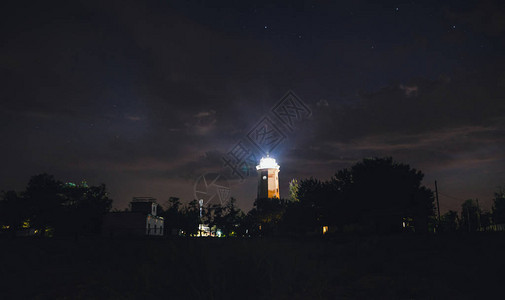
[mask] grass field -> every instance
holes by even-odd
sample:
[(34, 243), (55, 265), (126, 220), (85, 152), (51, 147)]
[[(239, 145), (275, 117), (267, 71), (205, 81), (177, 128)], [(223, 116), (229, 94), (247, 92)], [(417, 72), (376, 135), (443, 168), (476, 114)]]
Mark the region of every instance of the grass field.
[(80, 299), (97, 298), (130, 299), (366, 299), (435, 299), (502, 298), (505, 266), (505, 234), (477, 234), (475, 235), (425, 236), (338, 237), (330, 240), (312, 239), (143, 239), (21, 239), (0, 239), (2, 285), (0, 299)]

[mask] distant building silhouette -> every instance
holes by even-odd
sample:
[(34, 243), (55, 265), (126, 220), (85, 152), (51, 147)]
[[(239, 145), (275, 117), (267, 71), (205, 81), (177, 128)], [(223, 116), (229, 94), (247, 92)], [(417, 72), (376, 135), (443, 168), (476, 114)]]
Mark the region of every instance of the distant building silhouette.
[(275, 159), (270, 157), (268, 156), (261, 158), (260, 163), (256, 168), (258, 172), (258, 191), (257, 195), (258, 199), (267, 198), (280, 198), (279, 187), (279, 182), (278, 175), (280, 168)]
[(147, 197), (134, 197), (130, 204), (131, 210), (123, 212), (110, 212), (104, 216), (103, 229), (103, 235), (108, 236), (162, 236), (164, 228), (164, 221), (163, 217), (157, 215), (157, 207), (158, 205), (155, 198)]

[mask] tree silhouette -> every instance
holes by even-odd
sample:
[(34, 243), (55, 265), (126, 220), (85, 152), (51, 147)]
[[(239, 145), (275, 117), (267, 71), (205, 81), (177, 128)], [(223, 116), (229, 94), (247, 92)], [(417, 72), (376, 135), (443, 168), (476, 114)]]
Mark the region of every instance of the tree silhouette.
[(165, 235), (175, 235), (179, 234), (179, 230), (182, 230), (184, 226), (184, 218), (183, 213), (181, 210), (182, 205), (178, 197), (169, 197), (168, 202), (167, 200), (166, 208), (161, 210), (160, 214), (164, 219)]
[(24, 199), (25, 198), (30, 218), (30, 223), (33, 228), (39, 229), (42, 234), (47, 228), (55, 228), (65, 224), (61, 218), (64, 216), (64, 210), (62, 205), (64, 201), (64, 196), (61, 191), (62, 182), (55, 180), (54, 176), (44, 173), (38, 175), (32, 176), (29, 181), (26, 190), (23, 194)]
[(462, 204), (461, 219), (461, 224), (460, 228), (465, 231), (472, 232), (479, 230), (479, 222), (478, 217), (481, 212), (476, 202), (472, 199), (468, 199)]
[(421, 172), (405, 164), (396, 163), (390, 158), (381, 158), (365, 159), (351, 168), (352, 183), (351, 186), (350, 200), (361, 204), (360, 215), (362, 222), (372, 224), (376, 231), (382, 232), (401, 231), (402, 218), (410, 218), (414, 219), (416, 229), (423, 231), (427, 231), (427, 224), (428, 216), (433, 214), (433, 196), (430, 190), (421, 186), (421, 182), (424, 176)]
[(299, 201), (298, 192), (299, 188), (299, 184), (297, 179), (292, 179), (289, 183), (289, 200), (293, 202), (297, 202)]
[(227, 203), (225, 207), (223, 218), (222, 226), (220, 228), (225, 236), (237, 236), (241, 223), (245, 216), (245, 215), (236, 205), (236, 199), (232, 197)]
[[(300, 200), (300, 206), (305, 213), (301, 215), (300, 221), (304, 226), (309, 227), (313, 227), (318, 225), (322, 222), (320, 214), (322, 213), (321, 207), (323, 202), (326, 195), (324, 195), (323, 182), (314, 178), (310, 178), (301, 181), (298, 191), (298, 197)], [(291, 213), (295, 209), (290, 209)]]
[(456, 232), (458, 229), (458, 221), (459, 223), (458, 213), (455, 211), (450, 210), (448, 212), (441, 216), (441, 220), (440, 229), (443, 232)]
[(395, 162), (390, 158), (379, 158), (365, 159), (350, 168), (338, 171), (333, 178), (328, 181), (323, 182), (313, 178), (301, 181), (298, 193), (300, 204), (304, 212), (304, 221), (309, 226), (333, 225), (339, 227), (341, 231), (345, 228), (357, 228), (370, 232), (397, 232), (402, 230), (403, 220), (413, 220), (416, 231), (427, 232), (428, 217), (433, 215), (433, 192), (420, 184), (424, 175), (420, 171), (413, 169), (408, 165)]
[(494, 194), (493, 204), (492, 208), (492, 212), (493, 220), (495, 224), (505, 224), (505, 193), (501, 188), (499, 191)]
[(201, 222), (199, 214), (199, 205), (197, 200), (193, 200), (182, 209), (182, 219), (181, 226), (184, 234), (188, 236), (197, 234), (198, 232), (199, 225)]
[(224, 208), (220, 205), (222, 204), (211, 204), (213, 205), (208, 205), (205, 210), (204, 219), (203, 223), (206, 223), (210, 228), (215, 230), (217, 226), (219, 228), (223, 227), (224, 219)]
[(487, 231), (493, 223), (493, 217), (491, 212), (487, 211), (483, 211), (480, 215), (480, 224), (482, 229)]
[(250, 234), (256, 235), (271, 235), (276, 233), (283, 218), (287, 205), (287, 201), (277, 198), (260, 198), (255, 200), (253, 207), (249, 212), (245, 220), (248, 225), (248, 230)]
[(17, 192), (13, 191), (2, 192), (0, 203), (0, 225), (4, 227), (3, 230), (15, 232), (17, 229), (21, 228), (24, 222), (29, 221), (29, 217), (28, 213), (26, 209), (26, 204), (24, 200)]
[(57, 235), (67, 235), (71, 234), (80, 235), (99, 234), (103, 215), (110, 210), (112, 201), (107, 194), (105, 185), (89, 186), (84, 182), (79, 185), (68, 183), (64, 184), (56, 179), (51, 175), (45, 173), (31, 177), (24, 192), (20, 196), (13, 192), (4, 193), (2, 204), (2, 216), (10, 215), (9, 223), (15, 228), (19, 228), (19, 222), (25, 222), (24, 226), (38, 230), (39, 234), (43, 234), (48, 230), (54, 230)]
[(62, 211), (65, 215), (57, 217), (64, 222), (58, 223), (56, 232), (77, 235), (95, 235), (100, 233), (102, 223), (103, 215), (111, 209), (112, 200), (108, 197), (105, 184), (97, 186), (88, 186), (86, 182), (83, 182), (79, 185), (68, 183), (61, 186), (61, 190), (64, 200), (62, 204), (63, 208)]

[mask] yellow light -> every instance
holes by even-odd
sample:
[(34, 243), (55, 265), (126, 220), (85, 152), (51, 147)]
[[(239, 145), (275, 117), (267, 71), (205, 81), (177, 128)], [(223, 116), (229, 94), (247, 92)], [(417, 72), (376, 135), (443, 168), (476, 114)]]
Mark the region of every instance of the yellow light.
[(322, 226), (322, 233), (325, 234), (328, 230), (328, 226)]
[(30, 226), (29, 220), (25, 220), (23, 223), (22, 228), (29, 228)]

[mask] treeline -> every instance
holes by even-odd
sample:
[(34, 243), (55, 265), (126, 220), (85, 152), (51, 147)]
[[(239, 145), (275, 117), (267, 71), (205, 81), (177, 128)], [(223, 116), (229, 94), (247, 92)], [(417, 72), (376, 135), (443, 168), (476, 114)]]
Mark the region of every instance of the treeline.
[[(257, 199), (252, 209), (246, 215), (236, 208), (234, 198), (227, 206), (215, 205), (205, 208), (201, 223), (205, 223), (215, 230), (221, 229), (224, 235), (252, 236), (321, 234), (323, 230), (328, 233), (342, 232), (349, 233), (389, 233), (405, 231), (427, 232), (434, 229), (434, 198), (431, 190), (421, 185), (423, 173), (405, 164), (394, 162), (392, 158), (374, 158), (363, 160), (350, 168), (338, 171), (331, 179), (324, 181), (312, 178), (301, 180), (299, 183), (295, 180), (290, 183), (290, 199)], [(166, 223), (165, 228), (171, 228), (171, 233), (183, 227), (176, 220), (187, 219), (188, 215), (198, 216), (198, 208), (196, 200), (184, 207), (177, 201), (173, 200), (164, 214)], [(195, 216), (191, 229), (186, 228), (184, 233), (196, 233), (198, 220)]]
[(445, 232), (459, 232), (494, 231), (505, 231), (505, 192), (501, 188), (499, 191), (494, 193), (494, 197), (491, 211), (482, 210), (479, 205), (478, 200), (470, 199), (467, 200), (462, 203), (460, 214), (453, 210), (451, 210), (441, 216), (440, 227), (440, 231)]
[(159, 207), (158, 214), (164, 217), (165, 235), (174, 235), (193, 236), (198, 235), (200, 229), (200, 224), (204, 224), (210, 228), (215, 233), (218, 229), (223, 236), (230, 237), (243, 236), (247, 232), (244, 227), (245, 214), (236, 205), (236, 198), (231, 198), (226, 205), (216, 204), (208, 205), (202, 208), (201, 217), (200, 216), (200, 208), (197, 200), (194, 200), (185, 205), (182, 204), (179, 198), (174, 197), (170, 197), (167, 203), (163, 207)]
[(105, 184), (89, 187), (85, 181), (79, 184), (69, 183), (64, 183), (55, 179), (53, 175), (42, 174), (31, 177), (25, 190), (19, 193), (14, 191), (2, 192), (0, 203), (0, 224), (3, 233), (48, 236), (56, 234), (60, 236), (71, 235), (95, 235), (100, 233), (103, 215), (111, 209), (112, 200), (108, 197)]
[(412, 168), (408, 165), (395, 162), (390, 157), (365, 159), (349, 168), (338, 171), (333, 177), (325, 181), (312, 178), (303, 180), (291, 184), (291, 195), (289, 200), (269, 199), (258, 199), (253, 210), (248, 214), (266, 234), (274, 234), (278, 232), (297, 235), (301, 234), (320, 233), (324, 231), (331, 233), (339, 232), (344, 233), (389, 233), (405, 231), (427, 232), (434, 212), (434, 199), (432, 190), (420, 185), (424, 176), (422, 172)]
[[(215, 204), (200, 208), (197, 199), (183, 205), (179, 198), (172, 197), (163, 205), (158, 207), (158, 214), (164, 217), (165, 235), (195, 236), (201, 233), (202, 225), (226, 237), (241, 236), (304, 235), (343, 233), (363, 233), (374, 234), (404, 232), (440, 232), (505, 230), (505, 192), (496, 192), (492, 212), (482, 211), (475, 200), (468, 200), (463, 203), (461, 213), (450, 211), (443, 215), (439, 221), (434, 212), (434, 193), (420, 183), (424, 176), (422, 172), (388, 157), (365, 159), (349, 168), (341, 170), (329, 179), (324, 181), (313, 178), (290, 182), (289, 199), (257, 199), (252, 209), (246, 214), (239, 209), (233, 197), (226, 205)], [(79, 184), (58, 182), (52, 175), (43, 174), (32, 177), (23, 192), (8, 191), (2, 192), (0, 202), (0, 225), (3, 233), (26, 233), (30, 235), (58, 236), (73, 235), (100, 235), (103, 215), (111, 210), (112, 200), (108, 197), (105, 185), (89, 186), (84, 182)]]
[[(223, 236), (252, 236), (320, 234), (323, 229), (327, 232), (376, 233), (387, 233), (405, 231), (428, 232), (434, 213), (433, 192), (421, 184), (424, 174), (408, 165), (394, 162), (391, 158), (364, 159), (348, 169), (339, 170), (330, 180), (323, 181), (312, 178), (290, 182), (290, 199), (257, 199), (252, 209), (246, 214), (236, 207), (236, 200), (232, 198), (226, 205), (216, 204), (204, 207), (201, 212), (197, 200), (184, 204), (177, 198), (171, 197), (166, 204), (159, 208), (158, 214), (164, 217), (165, 235), (197, 235), (201, 229), (202, 224), (214, 231), (219, 230)], [(13, 191), (3, 192), (0, 204), (0, 223), (4, 231), (32, 230), (31, 234), (48, 235), (91, 235), (100, 233), (103, 215), (110, 210), (112, 201), (107, 195), (105, 185), (89, 186), (84, 182), (80, 184), (64, 183), (47, 174), (41, 174), (31, 178), (24, 192), (18, 193)]]
[[(349, 168), (338, 171), (333, 177), (325, 181), (312, 178), (290, 182), (290, 199), (257, 199), (252, 210), (245, 214), (232, 213), (233, 218), (222, 218), (218, 220), (230, 220), (226, 228), (235, 228), (239, 235), (253, 236), (258, 235), (300, 235), (330, 233), (379, 233), (416, 232), (424, 233), (468, 231), (505, 231), (505, 191), (496, 192), (491, 212), (483, 211), (475, 200), (467, 200), (462, 205), (461, 214), (451, 210), (439, 218), (435, 215), (434, 192), (421, 184), (424, 174), (406, 164), (394, 162), (391, 157), (365, 159)], [(202, 221), (212, 220), (204, 217)]]

